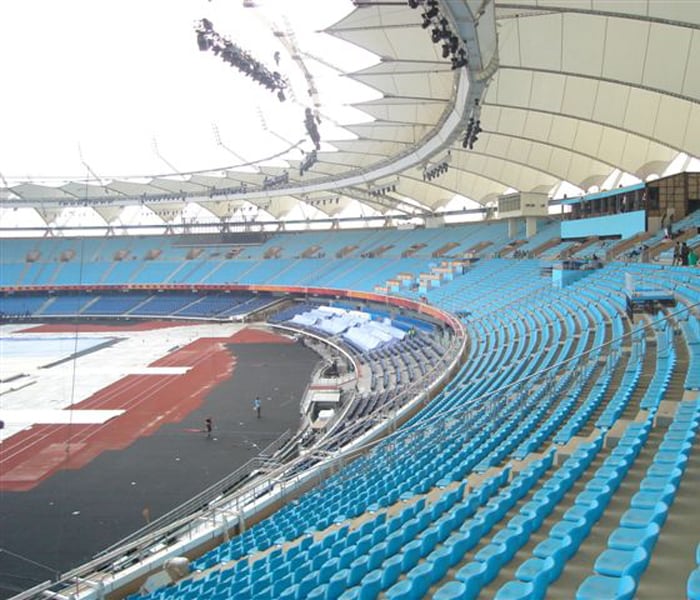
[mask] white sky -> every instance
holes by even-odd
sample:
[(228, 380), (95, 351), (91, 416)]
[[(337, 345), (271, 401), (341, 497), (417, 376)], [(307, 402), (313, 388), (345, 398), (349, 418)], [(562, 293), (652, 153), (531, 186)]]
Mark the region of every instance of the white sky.
[[(290, 24), (301, 52), (321, 58), (347, 72), (373, 64), (377, 59), (368, 52), (319, 32), (352, 10), (351, 0), (265, 0), (253, 8), (243, 8), (241, 0), (58, 0), (0, 0), (0, 72), (3, 78), (0, 118), (0, 172), (11, 185), (24, 181), (55, 183), (88, 176), (79, 154), (97, 175), (104, 178), (171, 173), (166, 161), (180, 172), (231, 166), (242, 162), (228, 150), (250, 161), (277, 154), (305, 137), (303, 111), (311, 102), (302, 72), (270, 29), (286, 30)], [(229, 38), (271, 68), (275, 49), (281, 52), (280, 72), (289, 78), (293, 90), (285, 103), (210, 52), (199, 52), (193, 25), (203, 16), (211, 20), (216, 31)], [(343, 105), (379, 96), (377, 92), (352, 81), (306, 55), (303, 61), (314, 73), (325, 118), (320, 129), (323, 140), (347, 139), (351, 134), (333, 125), (370, 120), (365, 114)], [(223, 146), (218, 143), (213, 128), (218, 129)], [(284, 10), (291, 5), (295, 9), (285, 16)], [(298, 151), (289, 158), (300, 158)]]

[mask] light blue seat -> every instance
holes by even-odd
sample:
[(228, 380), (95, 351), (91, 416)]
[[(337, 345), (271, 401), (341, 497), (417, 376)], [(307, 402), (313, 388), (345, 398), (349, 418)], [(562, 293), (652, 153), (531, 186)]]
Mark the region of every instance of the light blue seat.
[(349, 567), (350, 573), (348, 579), (348, 584), (350, 587), (358, 585), (368, 571), (368, 558), (365, 556), (360, 556), (351, 563)]
[(437, 548), (426, 557), (426, 561), (433, 565), (433, 575), (434, 581), (438, 581), (446, 575), (451, 565), (451, 550), (444, 546), (442, 546)]
[[(356, 555), (354, 547), (348, 547), (341, 552), (338, 558), (338, 566), (340, 569), (344, 569), (350, 566), (350, 565), (355, 559)], [(400, 547), (400, 539), (399, 542), (399, 546), (396, 548)]]
[(403, 552), (401, 553), (402, 559), (402, 570), (405, 572), (411, 569), (417, 564), (421, 557), (421, 540), (413, 540), (404, 546)]
[(649, 466), (646, 473), (647, 477), (663, 477), (668, 479), (671, 484), (678, 486), (682, 475), (682, 470), (673, 464), (666, 464), (654, 463)]
[(469, 544), (469, 549), (474, 547), (482, 536), (484, 531), (484, 522), (476, 518), (467, 522), (461, 527), (459, 531), (462, 532), (467, 539)]
[(600, 575), (593, 575), (587, 577), (579, 587), (575, 595), (576, 600), (632, 600), (635, 592), (636, 586), (634, 579), (628, 576), (620, 577), (611, 577)]
[(650, 555), (658, 539), (660, 530), (659, 525), (655, 523), (650, 523), (646, 528), (637, 528), (619, 527), (612, 532), (608, 539), (608, 547), (620, 550), (633, 550), (642, 546)]
[(330, 579), (327, 586), (325, 600), (335, 600), (341, 596), (348, 586), (347, 583), (349, 577), (350, 569), (342, 569), (333, 574)]
[(669, 485), (675, 485), (671, 483), (673, 477), (653, 476), (646, 476), (640, 483), (639, 487), (641, 491), (662, 491)]
[(339, 600), (356, 600), (359, 598), (360, 590), (359, 586), (357, 586), (349, 589), (344, 592), (339, 598)]
[(683, 454), (688, 456), (692, 447), (691, 443), (687, 441), (677, 440), (665, 440), (660, 444), (659, 449), (660, 451), (669, 452), (674, 452)]
[(387, 557), (387, 543), (381, 542), (371, 548), (369, 553), (368, 562), (368, 568), (371, 570), (379, 567), (382, 563)]
[(474, 557), (476, 561), (484, 563), (487, 566), (483, 576), (482, 585), (490, 583), (497, 575), (500, 569), (509, 559), (508, 557), (510, 553), (506, 545), (491, 542), (479, 550)]
[(450, 568), (461, 562), (465, 554), (476, 545), (478, 539), (471, 540), (468, 535), (461, 531), (456, 531), (447, 538), (444, 545), (450, 552)]
[(627, 510), (620, 519), (620, 525), (624, 527), (637, 528), (645, 528), (652, 522), (662, 527), (666, 519), (668, 512), (668, 507), (664, 502), (659, 502), (654, 508), (646, 509), (642, 509), (632, 508)]
[(493, 537), (492, 540), (493, 543), (502, 544), (506, 546), (506, 558), (504, 562), (510, 561), (517, 551), (527, 540), (529, 536), (522, 530), (518, 530), (507, 528), (499, 530)]
[(598, 503), (594, 503), (589, 505), (573, 505), (565, 512), (562, 518), (564, 520), (576, 522), (582, 517), (591, 527), (600, 517), (604, 508)]
[[(325, 600), (327, 593), (328, 587), (326, 584), (322, 584), (311, 591), (306, 597), (309, 600)], [(255, 593), (256, 598), (260, 596), (259, 593)]]
[(532, 557), (528, 559), (519, 566), (515, 574), (515, 579), (525, 582), (531, 582), (537, 579), (541, 579), (545, 581), (547, 585), (553, 582), (560, 576), (564, 563), (557, 563), (553, 557), (550, 556), (544, 559), (536, 557)]
[(444, 584), (439, 588), (438, 588), (433, 596), (433, 600), (462, 600), (466, 598), (466, 586), (461, 581), (451, 581)]
[(549, 533), (549, 537), (560, 538), (570, 536), (574, 543), (578, 546), (589, 533), (591, 524), (584, 517), (580, 517), (574, 520), (561, 520), (553, 525)]
[(633, 508), (654, 508), (658, 502), (662, 502), (669, 506), (672, 504), (676, 491), (676, 487), (668, 483), (663, 490), (653, 491), (643, 490), (634, 494), (630, 502), (630, 506)]
[(531, 500), (524, 504), (520, 509), (520, 514), (529, 518), (533, 519), (534, 524), (534, 528), (539, 528), (543, 520), (551, 511), (551, 505), (545, 501), (543, 502)]
[(404, 579), (399, 581), (386, 590), (386, 597), (391, 600), (412, 600), (412, 583), (408, 579)]
[(471, 561), (455, 573), (455, 579), (462, 582), (465, 586), (466, 590), (465, 594), (465, 598), (476, 598), (485, 583), (485, 578), (487, 567), (485, 563), (477, 561)]
[(318, 578), (317, 573), (308, 573), (302, 580), (298, 582), (297, 597), (299, 598), (303, 598), (307, 597), (312, 590), (318, 586)]
[(641, 575), (646, 568), (649, 560), (649, 554), (644, 548), (640, 547), (633, 550), (605, 549), (598, 557), (594, 565), (594, 570), (597, 574), (619, 577), (628, 575), (634, 578), (635, 582), (638, 581)]
[(375, 569), (375, 570), (368, 572), (362, 580), (360, 586), (359, 600), (375, 600), (381, 591), (381, 587), (382, 573), (381, 569)]
[(431, 563), (426, 561), (419, 564), (412, 569), (407, 574), (407, 578), (411, 584), (411, 597), (417, 599), (422, 598), (428, 591), (434, 580), (434, 565)]
[(420, 539), (420, 549), (421, 557), (424, 558), (434, 549), (438, 542), (439, 532), (436, 527), (431, 527), (422, 532)]
[(687, 592), (687, 596), (688, 600), (700, 600), (700, 566), (692, 571), (688, 579), (686, 588)]
[(499, 589), (494, 597), (494, 600), (540, 600), (544, 599), (547, 587), (543, 580), (538, 580), (534, 582), (510, 581), (505, 584)]
[(544, 559), (551, 556), (558, 563), (564, 562), (575, 553), (577, 548), (569, 535), (562, 538), (557, 538), (549, 537), (538, 544), (533, 550), (533, 556)]
[(535, 519), (531, 516), (526, 516), (521, 514), (517, 514), (511, 518), (508, 522), (507, 527), (518, 530), (522, 530), (529, 538), (530, 534), (534, 531), (535, 527)]
[[(403, 540), (402, 539), (403, 535), (401, 531), (396, 531), (387, 536), (384, 542), (387, 546), (386, 553), (387, 551), (387, 556), (391, 556), (395, 554), (399, 551), (403, 544)], [(354, 553), (354, 549), (349, 549), (352, 550)]]
[(382, 565), (382, 574), (381, 587), (383, 591), (394, 585), (399, 578), (402, 572), (402, 556), (399, 553), (386, 559)]

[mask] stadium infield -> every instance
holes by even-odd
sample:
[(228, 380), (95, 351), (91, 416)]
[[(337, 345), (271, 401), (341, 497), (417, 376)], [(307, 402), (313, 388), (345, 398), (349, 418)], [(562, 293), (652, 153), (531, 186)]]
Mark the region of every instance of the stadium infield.
[[(5, 598), (85, 562), (106, 547), (182, 503), (237, 468), (286, 431), (298, 427), (300, 401), (319, 355), (285, 337), (256, 329), (244, 329), (228, 338), (200, 339), (152, 364), (156, 366), (193, 366), (186, 374), (177, 377), (129, 376), (82, 402), (80, 408), (126, 408), (126, 413), (103, 424), (38, 425), (8, 439), (0, 447), (0, 597)], [(204, 419), (211, 416), (214, 426), (212, 440), (204, 433)], [(257, 419), (252, 400), (258, 395), (262, 401), (262, 417)]]

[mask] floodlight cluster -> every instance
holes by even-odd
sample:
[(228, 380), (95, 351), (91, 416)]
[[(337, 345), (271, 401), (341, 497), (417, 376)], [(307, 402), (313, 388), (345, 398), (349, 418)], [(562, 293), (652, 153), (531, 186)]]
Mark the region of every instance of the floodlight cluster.
[(445, 59), (450, 59), (451, 67), (454, 70), (468, 65), (467, 53), (462, 40), (450, 28), (448, 19), (441, 13), (438, 4), (438, 0), (408, 0), (409, 8), (416, 9), (423, 6), (424, 12), (421, 14), (422, 20), (421, 28), (426, 29), (431, 28), (431, 39), (434, 44), (441, 44), (442, 57)]
[(369, 195), (375, 197), (383, 196), (387, 196), (388, 194), (396, 191), (396, 184), (387, 184), (387, 185), (376, 187), (371, 188), (368, 192)]
[(482, 130), (479, 119), (475, 119), (473, 116), (468, 119), (467, 128), (462, 143), (462, 147), (466, 149), (473, 149), (474, 144), (478, 139), (478, 135)]
[(289, 175), (287, 171), (286, 171), (280, 175), (272, 177), (270, 176), (266, 176), (263, 181), (262, 189), (267, 190), (283, 186), (289, 184)]
[(255, 59), (252, 55), (218, 33), (214, 30), (212, 22), (203, 17), (197, 24), (195, 28), (199, 50), (204, 52), (210, 51), (258, 83), (272, 92), (276, 92), (279, 101), (285, 101), (286, 97), (284, 92), (288, 84), (284, 77), (278, 71), (271, 71), (259, 61)]
[(444, 174), (448, 171), (449, 167), (447, 160), (444, 160), (440, 162), (431, 166), (425, 168), (423, 172), (423, 181), (430, 181)]
[(299, 173), (300, 177), (304, 175), (304, 173), (311, 169), (311, 168), (317, 161), (317, 152), (314, 148), (310, 153), (306, 154), (300, 164)]
[(314, 145), (316, 150), (320, 150), (320, 136), (317, 125), (321, 122), (319, 117), (314, 115), (311, 109), (307, 107), (305, 110), (305, 115), (304, 122), (307, 133)]

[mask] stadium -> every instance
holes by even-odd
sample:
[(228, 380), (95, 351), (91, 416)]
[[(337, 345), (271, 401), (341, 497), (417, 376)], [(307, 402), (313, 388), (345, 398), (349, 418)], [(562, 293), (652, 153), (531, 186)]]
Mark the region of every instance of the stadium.
[(18, 600), (375, 599), (700, 598), (700, 462), (694, 447), (700, 416), (700, 108), (700, 2), (681, 0), (300, 0), (105, 3), (9, 0), (0, 7), (0, 55), (8, 56), (0, 154), (0, 597)]

